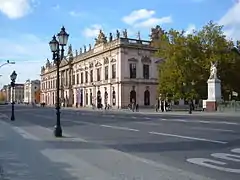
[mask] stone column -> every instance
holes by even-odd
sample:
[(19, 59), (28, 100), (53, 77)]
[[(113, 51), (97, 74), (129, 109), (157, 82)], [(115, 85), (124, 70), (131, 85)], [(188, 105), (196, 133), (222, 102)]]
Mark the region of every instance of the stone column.
[(221, 99), (221, 80), (220, 80), (216, 78), (214, 79), (210, 79), (207, 81), (208, 85), (208, 99), (206, 101), (206, 110), (209, 111), (217, 111), (217, 101), (218, 103)]

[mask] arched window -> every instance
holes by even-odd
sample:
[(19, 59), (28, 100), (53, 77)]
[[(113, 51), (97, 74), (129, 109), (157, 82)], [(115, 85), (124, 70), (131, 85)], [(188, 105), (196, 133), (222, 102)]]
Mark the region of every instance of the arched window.
[(149, 90), (145, 90), (144, 95), (144, 104), (145, 106), (149, 106), (150, 104), (150, 94)]
[(90, 104), (92, 105), (93, 104), (92, 91), (90, 91)]
[(136, 103), (136, 91), (134, 90), (133, 89), (130, 93), (130, 103)]
[(112, 96), (112, 105), (115, 106), (116, 104), (116, 93), (113, 89)]

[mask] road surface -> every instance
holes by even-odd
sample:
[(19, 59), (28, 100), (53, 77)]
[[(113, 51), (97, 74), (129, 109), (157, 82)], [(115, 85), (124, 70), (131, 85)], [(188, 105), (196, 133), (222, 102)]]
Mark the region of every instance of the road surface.
[[(52, 134), (52, 130), (56, 120), (55, 110), (52, 108), (45, 108), (25, 106), (16, 106), (16, 121), (12, 122), (9, 119), (11, 112), (10, 106), (0, 106), (1, 119), (0, 122), (1, 132), (0, 137), (5, 140), (6, 145), (1, 142), (0, 160), (0, 164), (6, 172), (12, 172), (14, 168), (9, 165), (8, 160), (4, 160), (4, 153), (14, 151), (20, 158), (20, 160), (30, 167), (31, 180), (45, 179), (50, 180), (61, 177), (66, 177), (73, 180), (77, 179), (100, 180), (120, 180), (124, 179), (135, 180), (157, 180), (161, 179), (180, 180), (192, 179), (197, 180), (224, 180), (229, 179), (234, 180), (238, 180), (240, 176), (240, 118), (236, 116), (231, 117), (225, 116), (189, 115), (177, 115), (154, 114), (111, 111), (99, 111), (77, 110), (66, 109), (61, 111), (61, 120), (64, 133), (64, 138), (55, 138)], [(6, 149), (2, 150), (2, 143)]]

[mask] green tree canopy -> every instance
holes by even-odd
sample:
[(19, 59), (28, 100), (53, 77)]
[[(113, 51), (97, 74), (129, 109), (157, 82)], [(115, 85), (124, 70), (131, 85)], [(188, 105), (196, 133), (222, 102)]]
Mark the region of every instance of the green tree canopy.
[(230, 50), (233, 46), (233, 42), (225, 37), (222, 26), (216, 25), (211, 20), (208, 24), (198, 31), (196, 31), (188, 35), (183, 31), (179, 31), (171, 29), (167, 32), (161, 33), (159, 39), (154, 44), (158, 49), (156, 55), (164, 60), (159, 66), (159, 85), (158, 89), (160, 94), (167, 95), (177, 99), (182, 98), (207, 98), (207, 81), (209, 77), (211, 62), (218, 62), (218, 75), (222, 82), (222, 92), (226, 99), (231, 91), (240, 92), (240, 86), (238, 82), (240, 78), (240, 56)]

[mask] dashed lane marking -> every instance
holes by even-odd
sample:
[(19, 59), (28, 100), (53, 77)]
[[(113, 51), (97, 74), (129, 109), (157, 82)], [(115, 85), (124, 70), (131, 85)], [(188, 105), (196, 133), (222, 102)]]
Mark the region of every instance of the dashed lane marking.
[(139, 130), (126, 127), (113, 126), (107, 125), (101, 125), (99, 126), (109, 128), (121, 130), (133, 131), (138, 132)]
[(190, 128), (193, 129), (199, 130), (212, 131), (216, 131), (229, 132), (235, 132), (235, 131), (227, 129), (223, 129), (211, 128), (195, 127)]
[(148, 132), (151, 134), (165, 136), (180, 138), (185, 139), (200, 141), (210, 142), (214, 143), (223, 144), (227, 144), (227, 142), (214, 140), (209, 139), (199, 138), (187, 136), (178, 135), (174, 134), (163, 133), (155, 132)]

